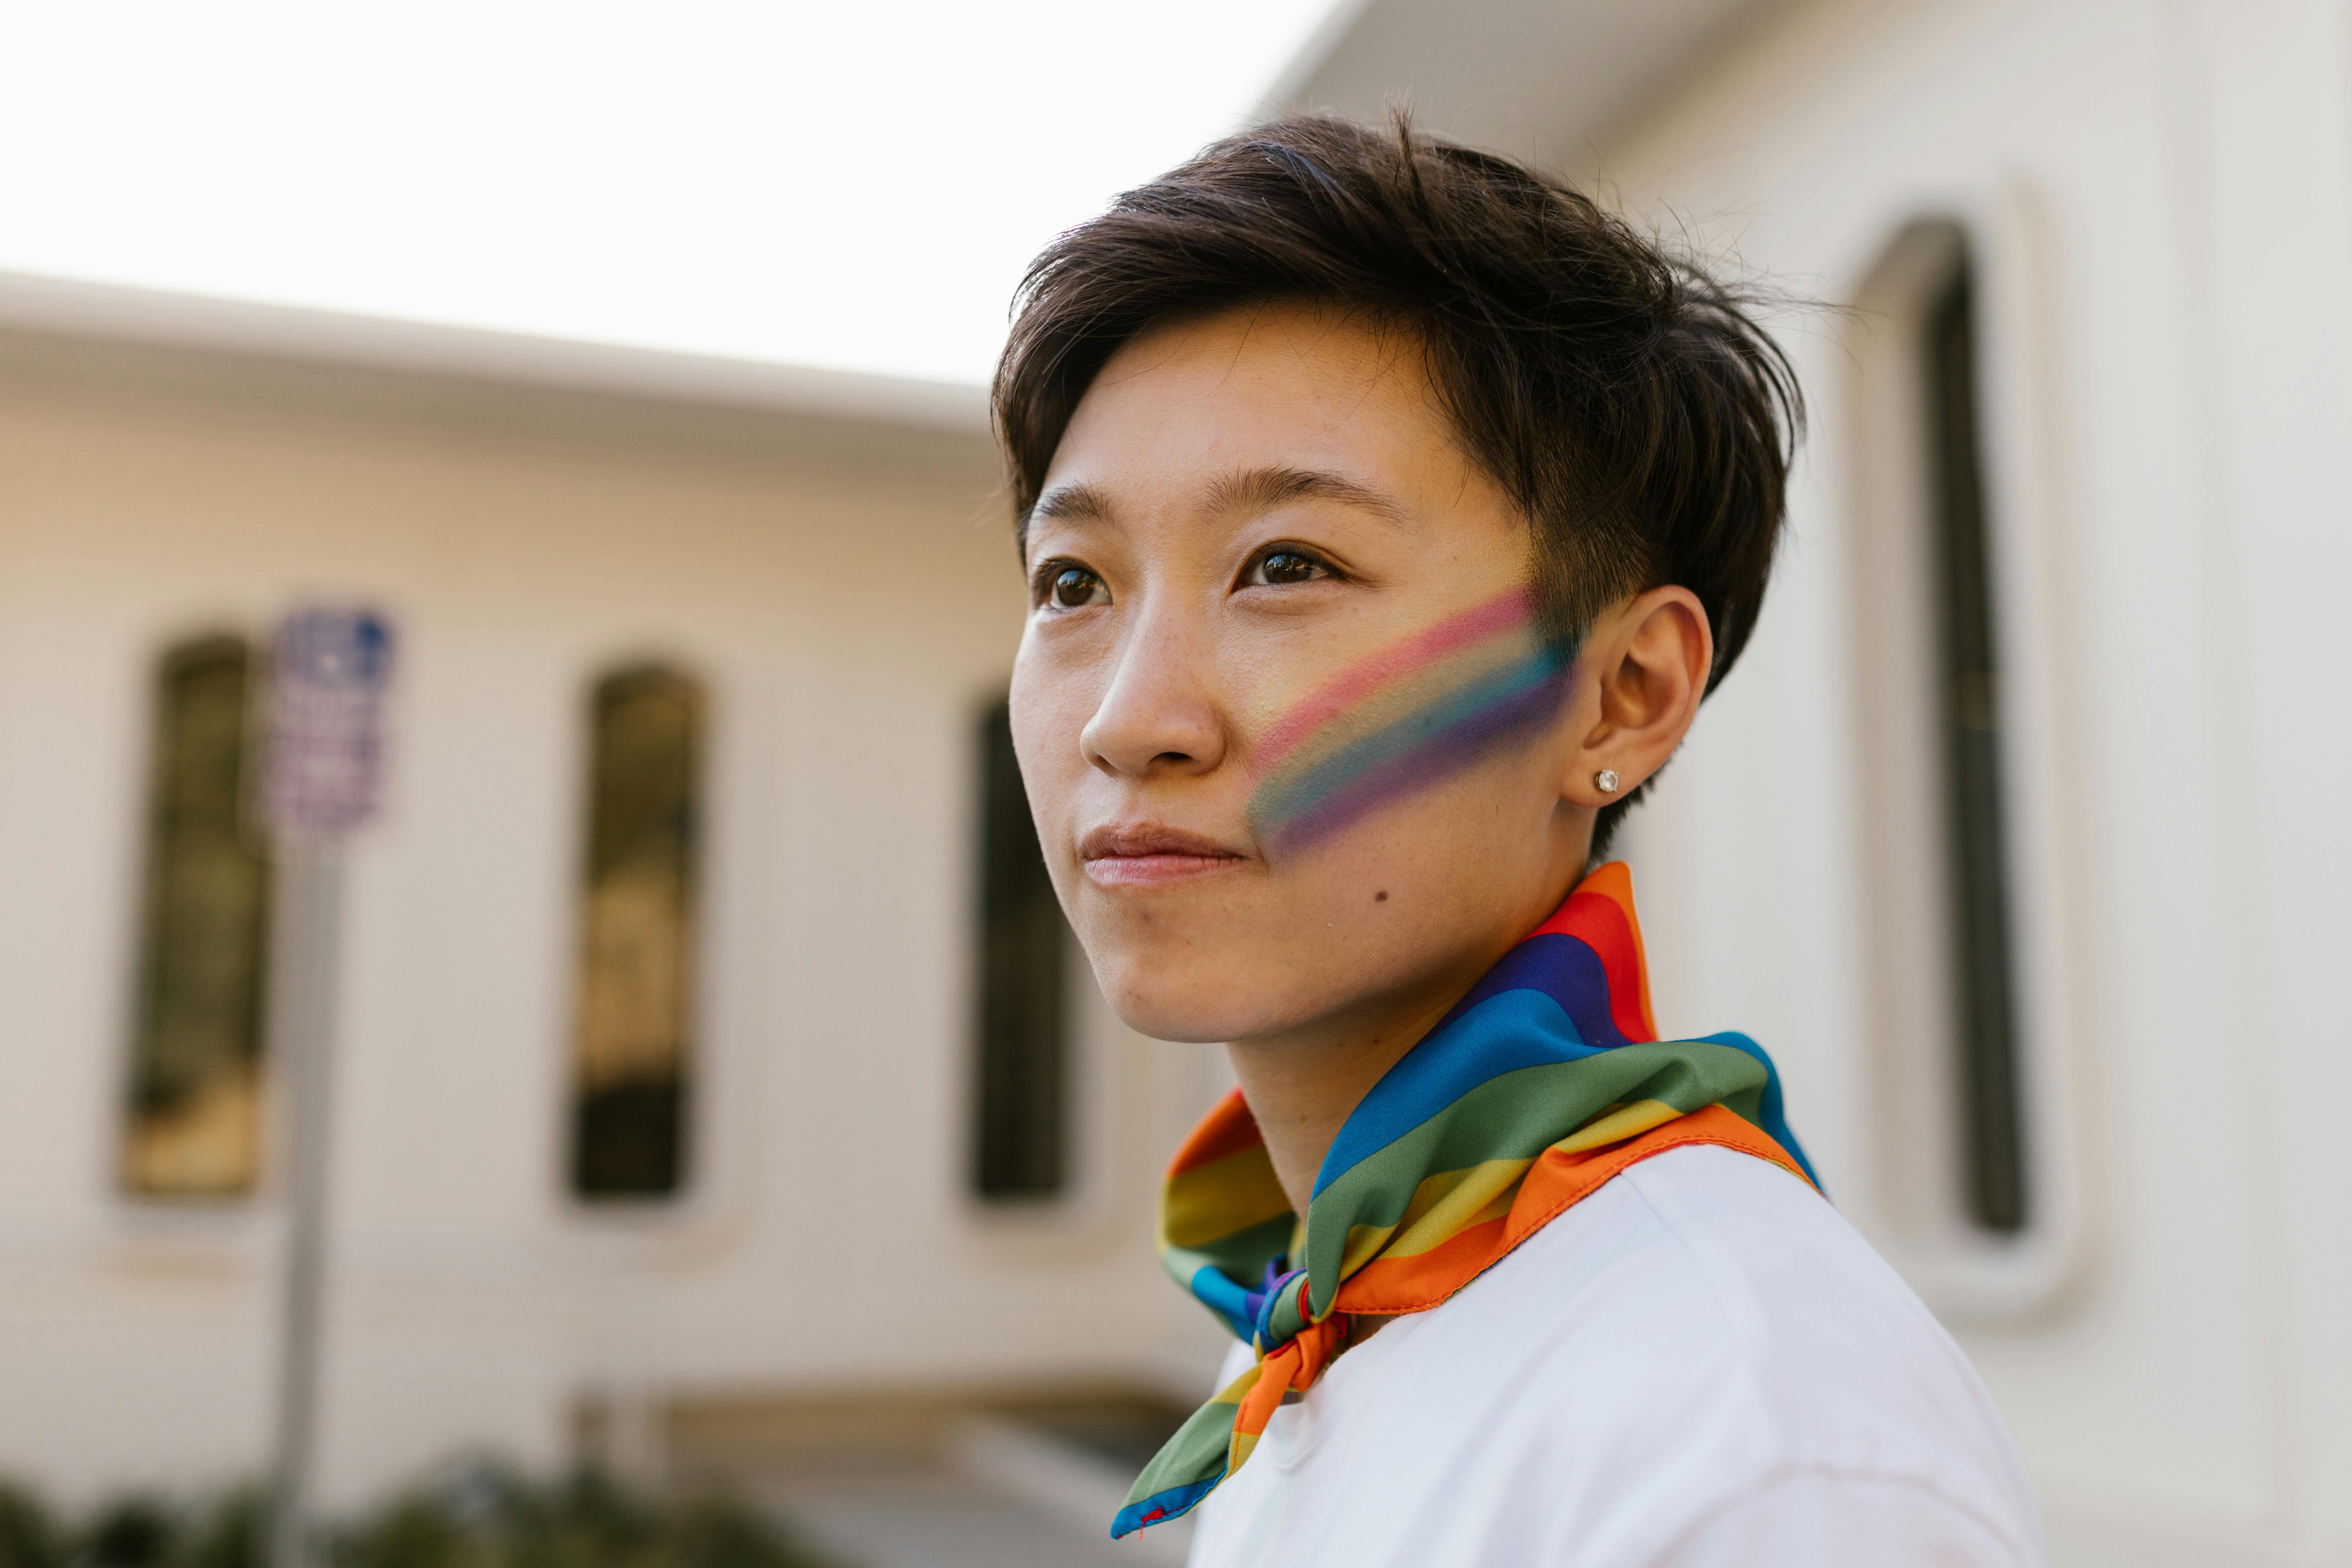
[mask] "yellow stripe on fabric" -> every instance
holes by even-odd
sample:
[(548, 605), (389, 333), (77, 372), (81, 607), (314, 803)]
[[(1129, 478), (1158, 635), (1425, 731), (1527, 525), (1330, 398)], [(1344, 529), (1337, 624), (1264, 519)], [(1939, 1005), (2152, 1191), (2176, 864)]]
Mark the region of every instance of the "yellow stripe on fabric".
[(1398, 1229), (1395, 1226), (1357, 1226), (1350, 1228), (1344, 1247), (1340, 1270), (1342, 1281), (1351, 1277), (1378, 1254)]
[(1486, 1211), (1501, 1203), (1507, 1210), (1508, 1198), (1535, 1160), (1528, 1158), (1490, 1160), (1461, 1171), (1443, 1173), (1422, 1182), (1394, 1238), (1382, 1255), (1398, 1259), (1432, 1250), (1486, 1216)]
[[(1507, 1213), (1517, 1184), (1535, 1162), (1530, 1158), (1489, 1161), (1460, 1170), (1433, 1173), (1418, 1184), (1403, 1215), (1392, 1226), (1352, 1226), (1343, 1250), (1340, 1277), (1348, 1279), (1375, 1257), (1409, 1258), (1429, 1251), (1468, 1227)], [(1654, 1099), (1611, 1108), (1552, 1147), (1564, 1152), (1580, 1152), (1624, 1141), (1679, 1117), (1685, 1112)]]
[[(1229, 1405), (1235, 1406), (1235, 1419), (1238, 1424), (1241, 1413), (1239, 1408), (1263, 1375), (1265, 1362), (1261, 1358), (1245, 1370), (1209, 1402), (1212, 1405)], [(1236, 1425), (1230, 1438), (1226, 1474), (1230, 1474), (1241, 1467), (1258, 1440), (1257, 1435), (1244, 1432)]]
[(1229, 1404), (1239, 1405), (1260, 1377), (1263, 1364), (1261, 1361), (1246, 1369), (1232, 1382), (1207, 1402), (1212, 1405)]
[(1654, 1098), (1621, 1106), (1607, 1111), (1551, 1147), (1563, 1152), (1580, 1152), (1621, 1142), (1680, 1117), (1685, 1112)]
[(1350, 1228), (1343, 1252), (1340, 1277), (1346, 1279), (1378, 1255), (1397, 1258), (1414, 1256), (1438, 1247), (1465, 1227), (1492, 1216), (1488, 1210), (1507, 1211), (1509, 1195), (1534, 1160), (1522, 1158), (1488, 1161), (1471, 1167), (1433, 1174), (1420, 1183), (1399, 1222), (1389, 1226), (1358, 1226)]
[(1264, 1147), (1253, 1145), (1185, 1173), (1165, 1188), (1160, 1215), (1160, 1246), (1194, 1249), (1291, 1212), (1290, 1205), (1275, 1176)]

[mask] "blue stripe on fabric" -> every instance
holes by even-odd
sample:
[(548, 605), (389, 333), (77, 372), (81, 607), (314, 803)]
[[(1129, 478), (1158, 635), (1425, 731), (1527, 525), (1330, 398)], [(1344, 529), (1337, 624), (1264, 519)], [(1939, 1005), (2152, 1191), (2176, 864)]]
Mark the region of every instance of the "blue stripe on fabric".
[[(1583, 1058), (1629, 1043), (1611, 1016), (1605, 967), (1591, 945), (1567, 933), (1552, 932), (1525, 941), (1509, 952), (1373, 1089), (1344, 1124), (1316, 1179), (1316, 1195), (1352, 1167), (1403, 1136), (1487, 1079), (1524, 1068)], [(1759, 1125), (1820, 1184), (1809, 1159), (1786, 1121), (1781, 1081), (1769, 1054), (1744, 1033), (1727, 1032), (1700, 1038), (1738, 1049), (1760, 1062), (1768, 1075), (1758, 1106)]]
[(1581, 939), (1561, 932), (1549, 932), (1526, 940), (1512, 949), (1432, 1030), (1431, 1038), (1486, 1000), (1507, 991), (1528, 988), (1550, 995), (1570, 1015), (1583, 1043), (1609, 1049), (1629, 1043), (1617, 1027), (1611, 1012), (1606, 969), (1597, 952)]
[(1599, 1055), (1603, 1047), (1588, 1045), (1566, 1009), (1549, 994), (1523, 986), (1488, 996), (1423, 1040), (1384, 1075), (1345, 1122), (1318, 1173), (1314, 1192), (1318, 1194), (1360, 1161), (1381, 1151), (1490, 1079), (1528, 1067), (1549, 1065)]
[(1303, 1281), (1306, 1274), (1304, 1268), (1286, 1271), (1271, 1279), (1264, 1291), (1252, 1293), (1250, 1299), (1257, 1307), (1250, 1333), (1244, 1337), (1263, 1354), (1270, 1352), (1279, 1342), (1272, 1331), (1272, 1318), (1281, 1300), (1284, 1288), (1295, 1280)]
[(1759, 1100), (1759, 1119), (1763, 1130), (1794, 1159), (1819, 1190), (1822, 1190), (1817, 1173), (1785, 1119), (1783, 1093), (1777, 1069), (1767, 1052), (1748, 1037), (1738, 1032), (1725, 1032), (1701, 1037), (1704, 1041), (1738, 1049), (1758, 1060), (1766, 1069), (1767, 1080)]
[(1236, 1338), (1247, 1342), (1251, 1338), (1256, 1317), (1255, 1294), (1213, 1266), (1204, 1265), (1195, 1270), (1188, 1284), (1192, 1294), (1224, 1321)]
[[(1147, 1523), (1162, 1523), (1187, 1513), (1224, 1478), (1222, 1472), (1218, 1477), (1161, 1492), (1121, 1509), (1115, 1518), (1111, 1529), (1112, 1538), (1118, 1539), (1146, 1527)], [(1155, 1510), (1160, 1510), (1155, 1518), (1145, 1519)]]

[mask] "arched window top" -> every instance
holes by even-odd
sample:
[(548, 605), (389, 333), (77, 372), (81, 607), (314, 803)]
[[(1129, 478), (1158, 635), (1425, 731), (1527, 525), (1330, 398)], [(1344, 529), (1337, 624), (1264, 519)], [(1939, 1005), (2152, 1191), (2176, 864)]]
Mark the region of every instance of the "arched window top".
[(2091, 994), (2080, 914), (2084, 882), (2072, 850), (2083, 820), (2071, 712), (2081, 674), (2057, 609), (2071, 576), (2072, 524), (2054, 477), (2064, 468), (2063, 423), (2048, 401), (2057, 385), (2053, 236), (2035, 192), (2005, 184), (1903, 225), (1858, 276), (1847, 331), (1843, 406), (1854, 615), (1858, 850), (1875, 1178), (1856, 1194), (1856, 1214), (1939, 1312), (2000, 1320), (2044, 1308), (2089, 1258), (2081, 1066)]

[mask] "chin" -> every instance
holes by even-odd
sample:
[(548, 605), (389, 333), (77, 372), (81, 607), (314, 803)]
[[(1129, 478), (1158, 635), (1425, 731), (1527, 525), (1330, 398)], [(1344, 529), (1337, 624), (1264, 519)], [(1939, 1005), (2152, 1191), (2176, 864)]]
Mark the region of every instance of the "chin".
[(1262, 988), (1245, 980), (1237, 984), (1228, 966), (1221, 963), (1172, 964), (1144, 954), (1119, 954), (1093, 960), (1097, 981), (1111, 1008), (1126, 1026), (1147, 1037), (1173, 1043), (1216, 1044), (1252, 1037), (1279, 1024), (1270, 1016)]
[(1137, 975), (1130, 984), (1112, 981), (1097, 967), (1103, 992), (1112, 1009), (1129, 1027), (1150, 1038), (1174, 1043), (1219, 1044), (1259, 1033), (1262, 1022), (1252, 1016), (1255, 1009), (1236, 1008), (1229, 996), (1217, 1003), (1209, 1002), (1196, 987), (1185, 984), (1170, 984), (1164, 976), (1145, 980)]

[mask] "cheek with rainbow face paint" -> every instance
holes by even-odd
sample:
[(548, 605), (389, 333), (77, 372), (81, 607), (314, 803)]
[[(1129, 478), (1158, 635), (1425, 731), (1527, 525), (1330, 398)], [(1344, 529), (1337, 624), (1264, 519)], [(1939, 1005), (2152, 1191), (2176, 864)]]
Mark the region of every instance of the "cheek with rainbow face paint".
[(1392, 801), (1423, 791), (1549, 723), (1570, 685), (1572, 659), (1539, 635), (1528, 593), (1515, 589), (1417, 633), (1344, 670), (1276, 720), (1255, 749), (1258, 775), (1249, 805), (1250, 821), (1262, 844), (1276, 851), (1302, 848), (1328, 837)]

